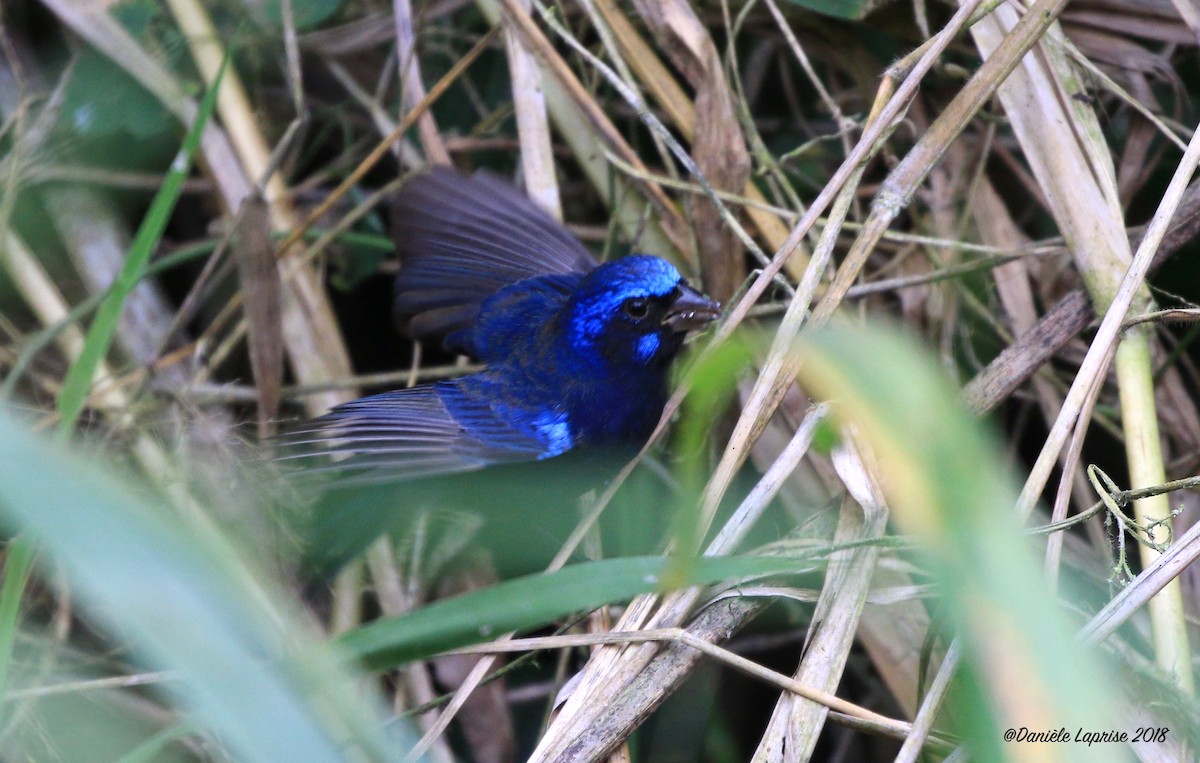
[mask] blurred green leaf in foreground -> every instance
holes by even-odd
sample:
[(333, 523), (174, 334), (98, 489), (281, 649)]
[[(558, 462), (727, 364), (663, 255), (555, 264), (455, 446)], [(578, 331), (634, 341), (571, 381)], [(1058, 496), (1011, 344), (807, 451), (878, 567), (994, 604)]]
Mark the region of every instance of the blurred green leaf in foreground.
[[(110, 468), (49, 444), (6, 411), (0, 410), (0, 515), (9, 529), (33, 532), (43, 548), (42, 571), (52, 571), (60, 564), (89, 622), (129, 647), (125, 658), (138, 669), (171, 671), (172, 679), (164, 683), (176, 710), (216, 737), (238, 761), (283, 761), (394, 760), (410, 743), (383, 736), (381, 714), (302, 619), (283, 605), (290, 597), (264, 583), (264, 576), (253, 574), (224, 539), (196, 521), (180, 527), (179, 515), (147, 500), (146, 495), (115, 478)], [(76, 726), (77, 733), (88, 733), (86, 726)], [(35, 710), (27, 723), (38, 723)]]

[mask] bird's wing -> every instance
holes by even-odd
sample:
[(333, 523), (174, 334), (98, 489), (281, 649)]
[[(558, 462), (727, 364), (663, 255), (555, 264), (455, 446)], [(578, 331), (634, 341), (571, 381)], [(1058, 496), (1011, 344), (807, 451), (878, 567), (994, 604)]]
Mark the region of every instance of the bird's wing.
[[(546, 445), (534, 435), (511, 426), (481, 397), (464, 394), (457, 380), (378, 394), (349, 402), (278, 437), (279, 460), (304, 466), (304, 476), (335, 473), (338, 483), (402, 482), (418, 478), (469, 472), (494, 464), (536, 460), (549, 454)], [(446, 404), (451, 400), (453, 414)]]
[(591, 271), (598, 263), (578, 240), (515, 188), (491, 174), (481, 173), (467, 177), (447, 168), (435, 168), (410, 180), (396, 197), (393, 208), (393, 236), (403, 265), (395, 286), (394, 315), (414, 339), (439, 339), (473, 324), (483, 301), (503, 287), (533, 277)]
[[(464, 485), (464, 476), (488, 467), (529, 462), (557, 454), (553, 437), (538, 439), (536, 428), (519, 429), (496, 410), (486, 388), (465, 378), (380, 394), (352, 401), (277, 438), (280, 449), (276, 460), (298, 462), (305, 467), (294, 475), (300, 486), (315, 479), (321, 493), (300, 533), (305, 539), (303, 569), (315, 579), (326, 579), (368, 547), (379, 535), (403, 523), (408, 509), (430, 501), (444, 508), (456, 507), (439, 503)], [(473, 476), (484, 495), (491, 495), (488, 471)]]

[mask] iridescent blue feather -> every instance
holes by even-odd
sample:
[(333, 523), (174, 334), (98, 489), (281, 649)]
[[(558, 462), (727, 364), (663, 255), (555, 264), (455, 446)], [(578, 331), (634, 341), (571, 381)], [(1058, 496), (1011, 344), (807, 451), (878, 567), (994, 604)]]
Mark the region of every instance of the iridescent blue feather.
[[(395, 315), (413, 338), (436, 341), (487, 364), (484, 371), (453, 380), (371, 396), (343, 405), (282, 437), (284, 457), (306, 465), (310, 472), (337, 470), (342, 482), (401, 482), (477, 471), (489, 466), (548, 460), (575, 450), (640, 446), (658, 421), (666, 398), (666, 373), (688, 330), (701, 327), (717, 316), (719, 306), (690, 287), (673, 265), (657, 257), (634, 255), (600, 265), (572, 235), (508, 185), (488, 175), (465, 177), (441, 168), (415, 178), (402, 189), (394, 208), (394, 232), (402, 263), (395, 290)], [(383, 529), (358, 526), (334, 555), (338, 561)]]

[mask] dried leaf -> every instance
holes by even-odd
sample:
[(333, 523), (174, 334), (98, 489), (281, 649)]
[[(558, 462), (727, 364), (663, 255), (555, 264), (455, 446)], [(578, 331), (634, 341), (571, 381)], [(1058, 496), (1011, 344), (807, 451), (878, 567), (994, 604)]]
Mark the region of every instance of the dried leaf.
[[(726, 79), (717, 49), (706, 28), (697, 17), (690, 5), (682, 0), (639, 0), (636, 5), (677, 68), (681, 70), (695, 91), (696, 128), (691, 152), (699, 168), (713, 188), (738, 193), (744, 188), (749, 172), (750, 162), (733, 103), (733, 92)], [(706, 291), (724, 302), (734, 293), (744, 277), (745, 270), (740, 258), (740, 246), (710, 201), (700, 196), (689, 198)]]
[(281, 326), (281, 298), (282, 288), (271, 239), (268, 206), (258, 195), (246, 199), (234, 244), (247, 323), (251, 367), (259, 397), (258, 416), (258, 430), (261, 438), (271, 435), (272, 422), (278, 410), (282, 383), (284, 351)]

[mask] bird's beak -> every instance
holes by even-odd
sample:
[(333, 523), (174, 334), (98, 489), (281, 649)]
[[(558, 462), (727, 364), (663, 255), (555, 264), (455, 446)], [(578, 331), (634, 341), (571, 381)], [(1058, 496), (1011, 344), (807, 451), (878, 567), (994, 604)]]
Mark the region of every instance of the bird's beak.
[(685, 332), (704, 327), (721, 315), (721, 305), (690, 286), (683, 283), (680, 287), (680, 294), (664, 315), (663, 324), (676, 332)]

